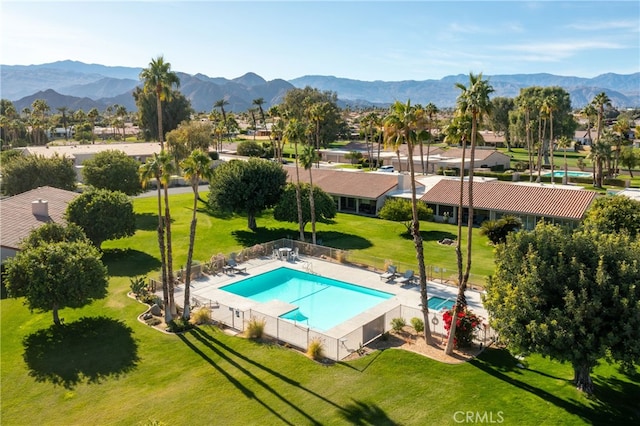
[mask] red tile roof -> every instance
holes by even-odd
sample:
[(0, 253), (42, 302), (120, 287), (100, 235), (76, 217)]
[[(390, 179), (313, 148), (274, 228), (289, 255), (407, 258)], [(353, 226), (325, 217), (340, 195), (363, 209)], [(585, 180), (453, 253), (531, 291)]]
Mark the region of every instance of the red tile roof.
[[(532, 215), (551, 218), (558, 218), (578, 220), (582, 219), (586, 211), (597, 195), (594, 191), (566, 189), (547, 186), (528, 186), (499, 182), (474, 182), (473, 191), (474, 209), (483, 209), (509, 213)], [(441, 180), (420, 199), (426, 203), (458, 206), (459, 201), (460, 182), (456, 180)], [(468, 198), (467, 194), (468, 182), (464, 182), (464, 189), (463, 206), (468, 207)]]
[[(69, 202), (79, 195), (79, 193), (46, 186), (35, 189), (1, 200), (0, 201), (0, 217), (1, 223), (0, 246), (17, 249), (21, 241), (34, 229), (48, 222), (65, 223), (64, 214)], [(48, 216), (37, 216), (32, 213), (32, 202), (40, 199), (48, 201)]]
[[(354, 172), (337, 170), (319, 169), (312, 169), (313, 179), (313, 184), (331, 195), (370, 199), (377, 199), (392, 190), (398, 188), (398, 174), (394, 173), (384, 174), (376, 173)], [(300, 169), (300, 182), (309, 183), (309, 170)], [(296, 176), (295, 168), (287, 167), (289, 182), (295, 182)], [(403, 179), (409, 179), (409, 176), (402, 176)]]

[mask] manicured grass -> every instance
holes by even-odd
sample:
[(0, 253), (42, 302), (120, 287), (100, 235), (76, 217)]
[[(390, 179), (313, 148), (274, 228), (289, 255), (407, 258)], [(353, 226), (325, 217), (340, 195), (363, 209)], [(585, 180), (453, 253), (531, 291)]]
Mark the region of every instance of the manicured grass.
[[(323, 366), (292, 350), (230, 336), (212, 327), (205, 327), (179, 336), (163, 334), (135, 320), (144, 307), (127, 297), (128, 278), (115, 276), (111, 280), (109, 297), (82, 309), (61, 311), (67, 325), (57, 332), (53, 327), (50, 313), (29, 313), (20, 300), (1, 300), (2, 425), (24, 425), (36, 420), (42, 424), (111, 424), (136, 425), (152, 419), (168, 425), (206, 424), (242, 425), (311, 424), (362, 424), (395, 425), (455, 424), (453, 416), (461, 410), (502, 417), (505, 424), (532, 425), (580, 424), (609, 422), (631, 424), (638, 421), (637, 401), (640, 396), (640, 374), (624, 375), (613, 366), (605, 365), (596, 368), (597, 399), (589, 399), (575, 390), (569, 381), (572, 376), (571, 367), (533, 356), (526, 359), (527, 369), (517, 368), (517, 361), (502, 350), (489, 349), (477, 360), (461, 365), (446, 365), (409, 352), (393, 349), (376, 352), (353, 361)], [(120, 259), (124, 266), (132, 266), (136, 259)]]
[[(30, 313), (20, 299), (0, 300), (1, 420), (3, 425), (44, 424), (111, 424), (134, 425), (153, 420), (169, 425), (206, 424), (243, 425), (302, 424), (349, 424), (402, 425), (454, 424), (463, 411), (504, 420), (504, 424), (533, 425), (580, 424), (609, 422), (631, 424), (639, 421), (640, 374), (622, 374), (616, 366), (602, 365), (593, 374), (598, 389), (594, 399), (587, 398), (571, 386), (571, 367), (534, 356), (526, 358), (524, 370), (505, 350), (489, 349), (477, 360), (461, 365), (445, 365), (413, 353), (393, 349), (379, 351), (356, 360), (324, 366), (292, 350), (231, 336), (209, 326), (179, 336), (162, 333), (135, 320), (145, 307), (127, 296), (130, 276), (154, 273), (159, 268), (156, 234), (155, 198), (135, 199), (139, 230), (134, 237), (105, 243), (105, 259), (111, 275), (108, 297), (81, 309), (62, 309), (65, 327), (53, 328), (51, 313)], [(414, 264), (413, 246), (402, 224), (339, 214), (334, 224), (318, 226), (325, 244), (349, 250), (352, 260), (389, 259)], [(258, 242), (297, 235), (295, 224), (276, 222), (266, 214), (258, 219), (258, 233), (247, 231), (245, 217), (214, 218), (200, 211), (195, 259), (206, 259), (217, 252), (227, 253)], [(176, 263), (177, 267), (186, 259), (191, 194), (171, 197)], [(435, 240), (456, 235), (455, 226), (424, 222), (426, 262), (456, 262), (452, 247), (440, 247)], [(491, 248), (482, 237), (474, 237), (474, 272), (492, 269)]]
[[(418, 269), (412, 238), (406, 234), (406, 229), (402, 223), (347, 214), (338, 214), (331, 224), (317, 224), (318, 237), (323, 245), (350, 251), (349, 260), (374, 266), (382, 270), (386, 259), (398, 265), (402, 269)], [(204, 203), (199, 203), (197, 238), (194, 250), (194, 259), (206, 261), (218, 253), (228, 254), (253, 245), (282, 238), (298, 238), (297, 224), (275, 221), (269, 210), (257, 218), (258, 229), (255, 233), (248, 229), (246, 217), (237, 215), (225, 217), (215, 217), (209, 214)], [(134, 203), (139, 229), (134, 237), (122, 240), (108, 241), (103, 244), (106, 259), (111, 260), (134, 256), (137, 260), (133, 275), (143, 275), (160, 267), (157, 245), (157, 201), (155, 197), (136, 199)], [(445, 270), (443, 278), (456, 274), (455, 247), (441, 245), (436, 242), (444, 238), (457, 239), (457, 225), (429, 222), (421, 222), (422, 235), (424, 240), (425, 264)], [(186, 262), (191, 215), (192, 193), (171, 196), (172, 229), (174, 250), (174, 264), (177, 269)], [(474, 228), (471, 283), (482, 285), (493, 270), (493, 247), (489, 245), (487, 238), (479, 235), (479, 230)], [(132, 274), (114, 266), (113, 275)], [(311, 224), (306, 227), (306, 236), (310, 240)], [(465, 247), (467, 231), (464, 227), (462, 240)], [(202, 193), (201, 198), (206, 201), (208, 193)]]

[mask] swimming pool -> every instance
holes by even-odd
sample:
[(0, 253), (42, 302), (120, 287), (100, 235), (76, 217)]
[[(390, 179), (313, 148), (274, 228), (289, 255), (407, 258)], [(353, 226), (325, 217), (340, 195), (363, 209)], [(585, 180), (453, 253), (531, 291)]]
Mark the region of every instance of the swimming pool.
[(250, 299), (254, 301), (264, 303), (275, 300), (280, 300), (296, 307), (279, 317), (289, 320), (302, 323), (309, 327), (325, 331), (353, 317), (394, 296), (393, 294), (363, 287), (332, 279), (287, 268), (282, 267), (277, 269), (239, 281), (235, 283), (220, 287), (221, 290)]
[(443, 310), (450, 310), (453, 306), (455, 302), (454, 300), (441, 298), (442, 297), (433, 296), (428, 299), (428, 304), (429, 310), (438, 311)]
[[(567, 171), (567, 176), (570, 177), (592, 177), (592, 173), (587, 172), (575, 171)], [(565, 173), (564, 171), (555, 171), (553, 174), (554, 177), (563, 177)], [(552, 173), (548, 172), (543, 175), (546, 176), (550, 176), (551, 174)]]

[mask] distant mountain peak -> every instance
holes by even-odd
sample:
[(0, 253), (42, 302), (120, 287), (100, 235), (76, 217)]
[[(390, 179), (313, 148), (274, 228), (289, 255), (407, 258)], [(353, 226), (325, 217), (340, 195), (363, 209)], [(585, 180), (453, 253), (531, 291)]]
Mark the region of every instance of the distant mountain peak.
[(231, 80), (246, 87), (253, 87), (266, 84), (268, 82), (264, 78), (252, 72), (248, 72), (242, 76)]

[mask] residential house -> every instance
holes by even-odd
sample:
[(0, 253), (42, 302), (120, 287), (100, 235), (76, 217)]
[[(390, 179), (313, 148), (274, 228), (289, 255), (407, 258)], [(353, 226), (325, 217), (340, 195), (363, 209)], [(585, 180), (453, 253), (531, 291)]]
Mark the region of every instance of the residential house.
[[(498, 181), (484, 181), (480, 182), (474, 180), (473, 193), (474, 215), (474, 224), (479, 225), (486, 220), (496, 220), (506, 215), (518, 216), (522, 221), (524, 229), (533, 229), (539, 221), (543, 220), (561, 225), (576, 226), (581, 222), (586, 212), (596, 197), (598, 193), (577, 187), (543, 184), (517, 184)], [(457, 222), (460, 190), (460, 180), (443, 178), (426, 190), (421, 198), (434, 212), (435, 217), (441, 219), (446, 215), (452, 218), (452, 222)], [(463, 188), (463, 223), (466, 224), (468, 219), (468, 181), (464, 181)]]
[(0, 200), (0, 215), (2, 222), (2, 231), (0, 235), (0, 262), (4, 262), (8, 258), (13, 257), (20, 249), (20, 242), (29, 235), (31, 231), (48, 222), (65, 223), (64, 214), (69, 202), (79, 195), (75, 192), (44, 186), (10, 197)]
[[(338, 211), (371, 216), (377, 215), (387, 197), (398, 192), (408, 191), (410, 187), (410, 179), (408, 175), (397, 173), (388, 173), (353, 171), (330, 169), (312, 168), (313, 184), (333, 197)], [(302, 169), (300, 173), (300, 182), (309, 183), (309, 171)], [(294, 167), (287, 167), (289, 182), (295, 182), (296, 177)]]

